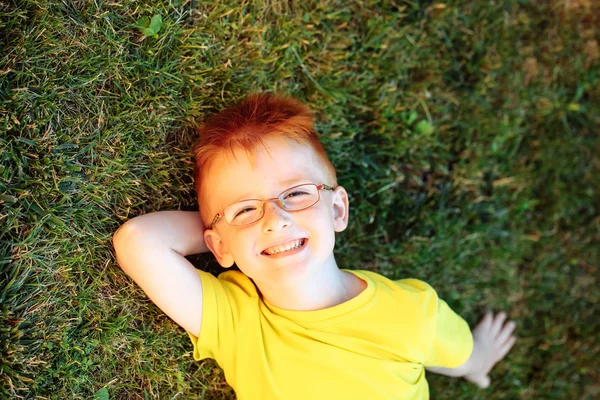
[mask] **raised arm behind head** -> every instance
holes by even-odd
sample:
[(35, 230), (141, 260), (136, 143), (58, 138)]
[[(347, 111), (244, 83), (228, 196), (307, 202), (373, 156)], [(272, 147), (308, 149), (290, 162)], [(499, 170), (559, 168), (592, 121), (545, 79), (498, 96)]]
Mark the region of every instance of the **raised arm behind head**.
[(199, 212), (173, 211), (161, 211), (140, 216), (129, 220), (117, 230), (113, 237), (113, 243), (119, 265), (142, 289), (156, 305), (179, 325), (195, 336), (199, 335), (202, 316), (202, 288), (201, 281), (195, 268), (184, 256), (208, 251), (203, 240), (203, 229)]

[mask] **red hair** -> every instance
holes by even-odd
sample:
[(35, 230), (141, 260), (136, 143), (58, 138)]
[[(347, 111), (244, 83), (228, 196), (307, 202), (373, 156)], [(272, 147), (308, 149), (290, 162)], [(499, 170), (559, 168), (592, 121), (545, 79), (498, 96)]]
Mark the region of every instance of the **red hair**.
[(281, 94), (263, 93), (254, 93), (245, 97), (239, 102), (208, 118), (198, 129), (200, 138), (193, 147), (193, 153), (195, 157), (195, 178), (197, 194), (200, 200), (203, 174), (217, 155), (241, 149), (250, 154), (260, 146), (264, 147), (263, 139), (274, 136), (282, 137), (302, 145), (306, 145), (313, 149), (317, 158), (332, 180), (329, 185), (337, 186), (336, 173), (314, 129), (314, 121), (312, 113), (307, 106), (292, 98)]

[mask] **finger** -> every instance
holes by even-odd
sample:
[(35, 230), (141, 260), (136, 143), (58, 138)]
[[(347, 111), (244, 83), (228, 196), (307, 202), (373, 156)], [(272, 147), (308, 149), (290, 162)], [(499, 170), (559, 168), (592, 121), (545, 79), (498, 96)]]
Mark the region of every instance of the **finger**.
[(508, 321), (504, 326), (501, 331), (498, 335), (496, 339), (496, 346), (500, 347), (506, 343), (506, 342), (510, 337), (514, 330), (516, 326), (516, 323), (512, 321)]
[(490, 384), (490, 380), (489, 376), (485, 375), (474, 382), (477, 386), (483, 389), (486, 389)]
[(487, 376), (484, 376), (482, 381), (481, 382), (479, 386), (480, 388), (485, 389), (489, 387), (490, 385), (490, 377), (486, 375)]
[(500, 347), (496, 361), (497, 362), (504, 358), (508, 352), (509, 352), (516, 342), (516, 337), (512, 336), (511, 336), (505, 344)]
[(489, 330), (492, 325), (493, 320), (493, 316), (492, 312), (488, 311), (480, 322), (475, 329), (480, 330), (489, 331)]
[(505, 312), (501, 312), (496, 315), (496, 316), (494, 320), (490, 329), (490, 333), (492, 337), (496, 337), (500, 331), (502, 327), (507, 316)]

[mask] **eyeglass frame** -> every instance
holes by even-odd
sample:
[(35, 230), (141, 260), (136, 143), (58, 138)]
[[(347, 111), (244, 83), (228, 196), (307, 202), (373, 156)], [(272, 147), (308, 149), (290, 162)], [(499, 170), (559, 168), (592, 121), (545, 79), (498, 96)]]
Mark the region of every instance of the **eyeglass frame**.
[[(312, 207), (320, 201), (320, 191), (323, 190), (333, 191), (335, 189), (325, 184), (318, 185), (313, 183), (305, 183), (290, 187), (284, 190), (276, 197), (264, 200), (260, 199), (249, 199), (241, 200), (230, 205), (226, 207), (221, 211), (215, 215), (211, 224), (210, 229), (212, 230), (217, 222), (222, 219), (230, 226), (247, 226), (255, 223), (261, 220), (265, 216), (264, 207), (265, 203), (271, 202), (276, 200), (279, 207), (285, 211), (289, 212), (293, 212), (305, 210)], [(260, 207), (262, 214), (256, 221), (251, 222), (247, 224), (239, 225), (232, 225), (228, 222), (224, 216), (225, 209), (234, 205), (238, 203), (252, 200), (261, 201), (261, 205)], [(301, 209), (293, 210), (288, 210), (283, 206), (283, 202), (280, 198), (283, 194), (297, 187), (305, 186), (308, 185), (314, 185), (317, 189), (318, 198), (316, 202), (309, 206)]]

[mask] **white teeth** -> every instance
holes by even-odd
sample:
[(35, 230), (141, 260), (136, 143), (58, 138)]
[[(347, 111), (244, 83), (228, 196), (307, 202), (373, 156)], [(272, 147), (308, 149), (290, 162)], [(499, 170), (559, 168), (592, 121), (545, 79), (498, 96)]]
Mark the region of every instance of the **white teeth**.
[(285, 246), (281, 246), (270, 248), (264, 251), (268, 254), (272, 255), (300, 247), (303, 243), (303, 239), (300, 239), (287, 244)]

